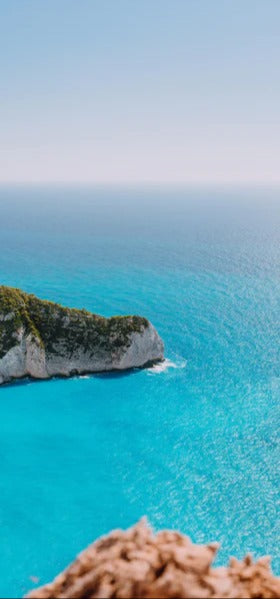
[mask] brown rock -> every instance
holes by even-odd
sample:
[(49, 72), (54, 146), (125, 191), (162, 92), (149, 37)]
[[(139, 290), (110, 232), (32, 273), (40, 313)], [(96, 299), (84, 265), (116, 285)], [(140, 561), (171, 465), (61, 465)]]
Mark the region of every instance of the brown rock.
[(259, 598), (267, 599), (280, 598), (280, 579), (273, 576), (270, 569), (269, 558), (263, 558), (254, 563), (249, 555), (241, 561), (231, 559), (228, 567), (212, 568), (212, 563), (218, 548), (218, 544), (200, 545), (192, 544), (189, 538), (177, 532), (163, 531), (154, 535), (143, 518), (135, 527), (125, 531), (118, 530), (95, 542), (79, 555), (75, 561), (51, 583), (31, 592), (27, 597), (35, 599), (61, 598), (76, 599), (133, 599), (141, 598), (162, 599), (197, 598), (201, 599), (216, 598), (240, 599)]

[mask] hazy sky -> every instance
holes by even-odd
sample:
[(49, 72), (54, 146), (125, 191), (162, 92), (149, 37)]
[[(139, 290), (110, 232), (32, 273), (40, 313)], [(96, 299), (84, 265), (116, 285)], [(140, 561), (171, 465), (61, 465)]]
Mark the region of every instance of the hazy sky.
[(0, 0), (0, 181), (135, 182), (214, 182), (235, 181), (280, 182), (280, 0)]

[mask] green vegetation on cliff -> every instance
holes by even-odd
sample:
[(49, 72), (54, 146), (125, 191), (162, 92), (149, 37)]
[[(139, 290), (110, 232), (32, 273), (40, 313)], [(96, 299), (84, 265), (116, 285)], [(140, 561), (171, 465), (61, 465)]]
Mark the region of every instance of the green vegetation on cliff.
[(41, 300), (32, 294), (28, 294), (18, 289), (4, 286), (0, 286), (0, 359), (4, 356), (10, 349), (18, 343), (18, 333), (22, 328), (27, 336), (29, 334), (45, 348), (46, 354), (54, 354), (64, 352), (69, 358), (78, 349), (82, 347), (85, 352), (96, 346), (100, 349), (115, 351), (119, 348), (128, 344), (130, 334), (134, 332), (140, 332), (150, 324), (145, 318), (138, 316), (115, 316), (108, 319), (91, 313), (85, 310), (71, 309), (49, 301)]

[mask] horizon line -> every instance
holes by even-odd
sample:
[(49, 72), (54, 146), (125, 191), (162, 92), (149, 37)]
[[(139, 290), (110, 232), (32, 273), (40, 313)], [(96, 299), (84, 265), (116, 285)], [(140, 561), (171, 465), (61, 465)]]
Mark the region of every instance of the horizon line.
[(29, 180), (18, 181), (0, 180), (0, 187), (89, 187), (104, 187), (125, 188), (162, 187), (182, 188), (193, 187), (250, 187), (259, 188), (280, 187), (280, 180), (260, 180), (262, 181), (255, 180), (227, 180), (223, 181), (219, 180), (211, 180), (207, 181), (203, 180), (175, 181), (170, 180), (170, 181), (117, 181), (88, 181), (50, 180), (37, 181)]

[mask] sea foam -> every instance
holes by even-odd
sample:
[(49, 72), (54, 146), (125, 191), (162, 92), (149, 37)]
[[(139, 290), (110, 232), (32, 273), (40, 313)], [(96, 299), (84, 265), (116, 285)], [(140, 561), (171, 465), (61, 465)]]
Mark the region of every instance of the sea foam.
[(170, 369), (178, 369), (185, 368), (187, 361), (183, 359), (177, 362), (174, 362), (169, 359), (166, 359), (162, 362), (158, 363), (147, 369), (148, 374), (159, 374), (163, 372), (165, 372)]

